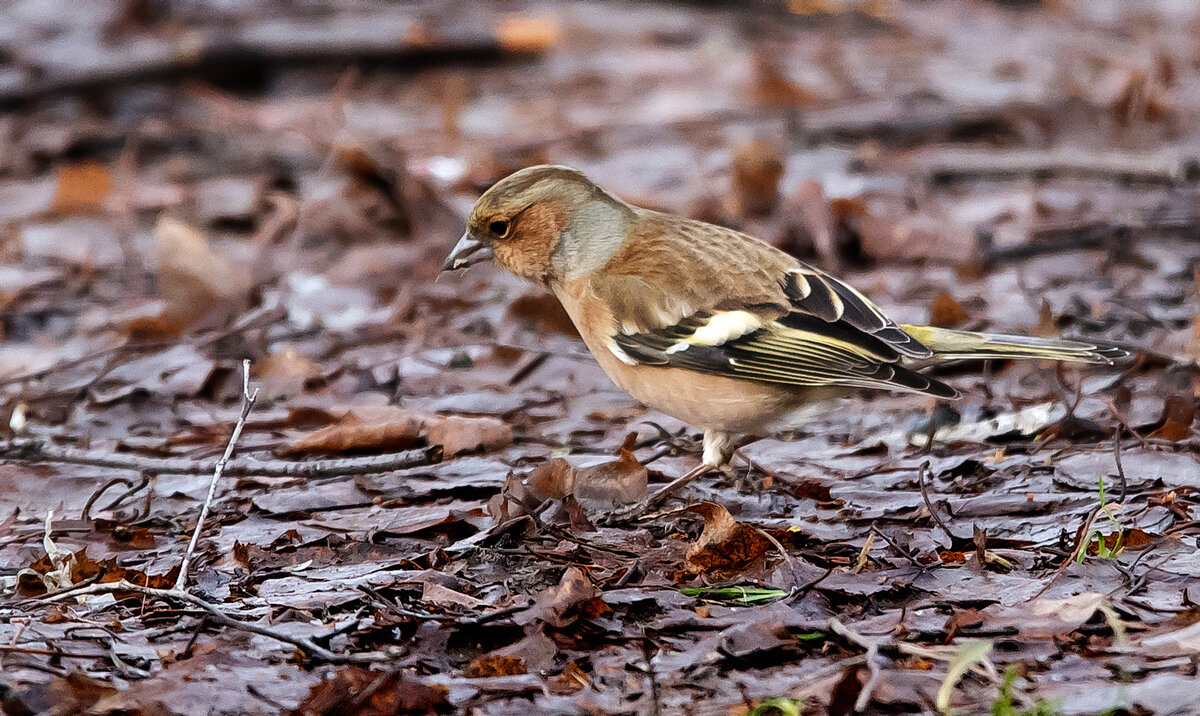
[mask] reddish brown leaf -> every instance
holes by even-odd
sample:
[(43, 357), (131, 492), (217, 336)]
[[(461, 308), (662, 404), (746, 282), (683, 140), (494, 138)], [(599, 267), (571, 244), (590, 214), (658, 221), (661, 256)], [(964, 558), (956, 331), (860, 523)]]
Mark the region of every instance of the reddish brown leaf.
[(66, 165), (59, 170), (56, 182), (54, 196), (50, 209), (52, 213), (62, 216), (100, 213), (105, 210), (107, 201), (114, 188), (114, 182), (106, 166), (93, 161), (86, 161), (76, 164)]
[(931, 307), (929, 321), (931, 325), (948, 328), (955, 328), (964, 324), (969, 320), (969, 315), (960, 303), (947, 293), (941, 292), (934, 300)]
[(449, 702), (446, 688), (439, 685), (428, 685), (418, 680), (395, 671), (376, 671), (360, 666), (346, 666), (337, 671), (332, 678), (323, 681), (311, 688), (307, 696), (293, 712), (293, 716), (390, 716), (451, 713), (453, 709)]
[(705, 525), (703, 531), (695, 543), (688, 549), (686, 557), (688, 569), (695, 574), (739, 573), (762, 559), (771, 546), (770, 541), (756, 528), (737, 522), (725, 508), (715, 503), (704, 502), (687, 509), (703, 516)]

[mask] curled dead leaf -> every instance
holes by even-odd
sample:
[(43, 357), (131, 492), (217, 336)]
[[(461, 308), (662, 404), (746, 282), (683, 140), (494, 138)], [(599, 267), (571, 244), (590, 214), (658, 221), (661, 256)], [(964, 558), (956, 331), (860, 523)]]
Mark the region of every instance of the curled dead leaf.
[(766, 217), (773, 211), (778, 197), (779, 185), (784, 169), (782, 154), (777, 147), (761, 139), (757, 139), (735, 147), (732, 164), (732, 193), (730, 201), (732, 211), (741, 217)]
[(739, 572), (753, 565), (763, 557), (771, 546), (770, 542), (757, 528), (737, 522), (723, 506), (710, 502), (702, 502), (687, 509), (704, 517), (704, 528), (699, 538), (687, 551), (686, 562), (689, 571), (696, 574)]
[(580, 618), (604, 613), (610, 610), (600, 597), (599, 593), (583, 571), (573, 565), (565, 571), (559, 583), (544, 592), (533, 607), (515, 617), (514, 621), (523, 625), (541, 622), (549, 626), (559, 628), (566, 627)]

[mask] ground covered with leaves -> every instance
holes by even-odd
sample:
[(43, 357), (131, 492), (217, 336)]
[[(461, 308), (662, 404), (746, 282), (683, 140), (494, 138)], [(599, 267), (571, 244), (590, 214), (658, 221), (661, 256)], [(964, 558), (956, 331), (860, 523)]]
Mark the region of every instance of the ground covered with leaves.
[[(1200, 714), (1200, 437), (1194, 423), (1200, 343), (1200, 11), (1189, 2), (1100, 0), (919, 2), (575, 3), (152, 2), (9, 3), (0, 22), (0, 387), (4, 429), (0, 475), (0, 703), (4, 714), (798, 714), (803, 713)], [(434, 281), (476, 195), (510, 170), (545, 160), (577, 166), (626, 200), (741, 228), (848, 278), (902, 322), (1107, 339), (1134, 352), (1111, 369), (995, 362), (940, 369), (967, 397), (951, 405), (876, 393), (816, 408), (803, 431), (747, 445), (728, 473), (705, 477), (648, 520), (609, 525), (607, 514), (697, 464), (696, 430), (638, 405), (604, 378), (553, 299), (486, 266)], [(216, 461), (234, 441), (234, 453), (202, 519)]]

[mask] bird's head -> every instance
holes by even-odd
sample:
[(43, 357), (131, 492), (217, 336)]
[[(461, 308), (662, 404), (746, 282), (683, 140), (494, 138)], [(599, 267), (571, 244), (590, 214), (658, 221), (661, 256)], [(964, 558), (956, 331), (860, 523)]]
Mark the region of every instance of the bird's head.
[(443, 270), (457, 270), (489, 259), (516, 276), (543, 283), (582, 277), (603, 266), (621, 245), (634, 214), (632, 208), (608, 194), (580, 172), (564, 166), (541, 165), (520, 170), (497, 182), (480, 197), (469, 216), (466, 231), (445, 261)]

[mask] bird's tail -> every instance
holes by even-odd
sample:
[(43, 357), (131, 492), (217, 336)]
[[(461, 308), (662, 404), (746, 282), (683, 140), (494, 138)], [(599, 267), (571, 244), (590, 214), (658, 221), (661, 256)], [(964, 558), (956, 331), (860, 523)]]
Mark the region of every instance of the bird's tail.
[(961, 331), (928, 326), (902, 325), (901, 329), (933, 351), (933, 361), (965, 359), (1039, 359), (1098, 364), (1111, 364), (1114, 360), (1127, 356), (1128, 352), (1118, 347), (1088, 342), (1062, 339), (1052, 339)]

